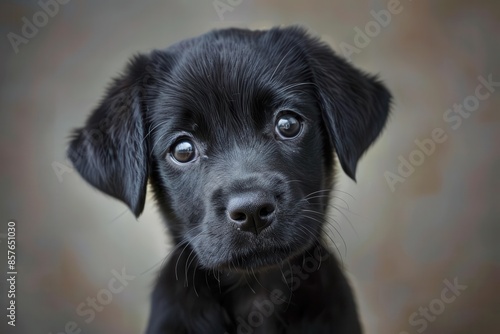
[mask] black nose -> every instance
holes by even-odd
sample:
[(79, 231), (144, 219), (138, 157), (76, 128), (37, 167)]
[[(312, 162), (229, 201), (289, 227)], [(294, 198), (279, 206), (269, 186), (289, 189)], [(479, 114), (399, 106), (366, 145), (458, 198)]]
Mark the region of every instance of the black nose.
[(275, 210), (275, 203), (272, 196), (270, 196), (262, 192), (248, 192), (230, 197), (227, 207), (227, 212), (229, 219), (237, 225), (239, 230), (251, 232), (258, 234), (272, 222)]

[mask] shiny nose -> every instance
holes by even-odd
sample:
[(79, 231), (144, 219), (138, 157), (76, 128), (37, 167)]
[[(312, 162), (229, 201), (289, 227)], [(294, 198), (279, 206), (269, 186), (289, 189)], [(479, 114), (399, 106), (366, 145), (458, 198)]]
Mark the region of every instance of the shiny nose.
[(262, 230), (270, 225), (274, 217), (274, 213), (276, 208), (273, 198), (262, 192), (246, 192), (248, 193), (239, 194), (230, 198), (227, 207), (227, 213), (230, 220), (237, 225), (238, 229), (240, 230), (259, 234)]

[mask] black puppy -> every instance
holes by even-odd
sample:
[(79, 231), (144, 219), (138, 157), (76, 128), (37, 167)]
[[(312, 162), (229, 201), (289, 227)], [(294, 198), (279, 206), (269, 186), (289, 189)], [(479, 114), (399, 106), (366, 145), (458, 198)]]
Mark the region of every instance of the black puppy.
[(231, 29), (215, 31), (133, 59), (122, 76), (113, 82), (104, 99), (90, 117), (84, 127), (76, 131), (70, 145), (69, 156), (79, 173), (95, 187), (127, 204), (137, 217), (143, 210), (148, 179), (176, 246), (162, 271), (153, 294), (152, 310), (147, 333), (322, 333), (353, 334), (362, 333), (350, 288), (335, 259), (322, 242), (326, 211), (334, 176), (334, 151), (345, 173), (354, 179), (358, 160), (381, 132), (389, 112), (390, 94), (376, 78), (362, 73), (334, 54), (328, 46), (311, 37), (302, 28), (292, 27), (258, 31)]

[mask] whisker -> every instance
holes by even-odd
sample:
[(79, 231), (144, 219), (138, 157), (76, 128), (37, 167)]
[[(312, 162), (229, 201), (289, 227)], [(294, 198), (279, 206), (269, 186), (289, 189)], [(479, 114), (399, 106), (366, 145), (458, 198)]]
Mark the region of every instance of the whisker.
[(269, 82), (272, 82), (272, 80), (276, 72), (284, 60), (293, 49), (294, 48), (290, 48), (290, 50), (285, 54), (276, 67), (271, 76), (269, 80)]
[(168, 123), (168, 120), (164, 121), (158, 123), (160, 124), (155, 125), (154, 128), (151, 128), (152, 124), (151, 125), (149, 128), (149, 129), (148, 133), (144, 136), (143, 141), (144, 142), (147, 138), (155, 129)]
[(185, 286), (188, 286), (188, 274), (189, 268), (192, 262), (193, 260), (194, 262), (195, 256), (190, 262), (190, 259), (194, 252), (194, 249), (192, 249), (186, 260), (185, 267)]
[(198, 265), (198, 263), (197, 263), (193, 271), (193, 286), (196, 296), (199, 297), (199, 295), (196, 288), (195, 280), (195, 276), (197, 271)]
[(314, 83), (310, 82), (305, 82), (303, 83), (299, 83), (291, 84), (282, 88), (277, 91), (278, 94), (282, 94), (286, 93), (289, 89), (304, 85), (315, 85)]
[[(340, 250), (337, 245), (332, 238), (328, 233), (325, 233), (325, 234), (330, 240), (340, 256), (342, 262), (343, 264), (342, 256), (342, 252), (341, 254)], [(307, 218), (311, 219), (320, 223), (322, 223), (323, 222), (313, 217), (308, 216), (306, 215), (302, 215), (306, 218)], [(347, 247), (345, 241), (337, 229), (335, 229), (343, 241), (345, 248)], [(329, 226), (328, 224), (326, 225), (322, 225), (325, 226)], [(322, 228), (324, 228), (323, 226)]]

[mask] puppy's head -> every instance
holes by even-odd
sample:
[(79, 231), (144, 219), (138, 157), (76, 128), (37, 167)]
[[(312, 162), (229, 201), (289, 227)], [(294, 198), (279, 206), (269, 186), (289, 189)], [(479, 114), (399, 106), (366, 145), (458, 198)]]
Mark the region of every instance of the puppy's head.
[(137, 217), (143, 211), (148, 179), (153, 187), (158, 204), (168, 223), (176, 243), (188, 243), (194, 251), (201, 266), (208, 268), (261, 268), (274, 265), (303, 252), (319, 240), (333, 174), (333, 152), (337, 155), (344, 171), (354, 179), (358, 160), (382, 130), (388, 114), (390, 95), (383, 85), (374, 78), (357, 70), (333, 53), (329, 47), (297, 28), (275, 29), (267, 31), (252, 31), (233, 29), (212, 32), (174, 45), (167, 49), (134, 58), (121, 77), (115, 80), (101, 103), (91, 116), (84, 127), (76, 131), (69, 149), (69, 156), (82, 176), (95, 187), (125, 202)]

